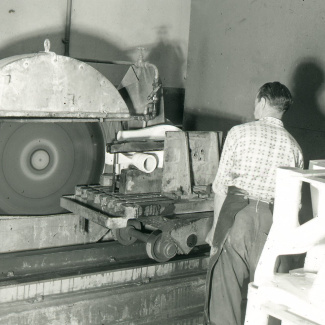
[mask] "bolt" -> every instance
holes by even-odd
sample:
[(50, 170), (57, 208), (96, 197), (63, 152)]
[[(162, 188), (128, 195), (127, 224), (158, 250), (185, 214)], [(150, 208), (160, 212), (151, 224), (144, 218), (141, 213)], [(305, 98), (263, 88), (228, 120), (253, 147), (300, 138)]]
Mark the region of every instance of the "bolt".
[(14, 277), (14, 272), (13, 271), (9, 271), (7, 274), (7, 277)]

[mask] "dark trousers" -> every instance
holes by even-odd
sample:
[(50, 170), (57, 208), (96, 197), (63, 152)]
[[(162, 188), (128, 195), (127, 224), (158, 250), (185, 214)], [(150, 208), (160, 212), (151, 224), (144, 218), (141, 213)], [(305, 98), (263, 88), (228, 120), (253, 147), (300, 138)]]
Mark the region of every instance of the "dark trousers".
[(256, 267), (272, 224), (272, 215), (269, 204), (261, 201), (247, 199), (247, 205), (236, 214), (233, 225), (230, 229), (217, 262), (214, 265), (211, 271), (210, 295), (209, 304), (209, 324), (214, 325), (238, 325), (242, 323), (241, 302), (242, 304), (242, 292), (248, 284), (253, 279)]

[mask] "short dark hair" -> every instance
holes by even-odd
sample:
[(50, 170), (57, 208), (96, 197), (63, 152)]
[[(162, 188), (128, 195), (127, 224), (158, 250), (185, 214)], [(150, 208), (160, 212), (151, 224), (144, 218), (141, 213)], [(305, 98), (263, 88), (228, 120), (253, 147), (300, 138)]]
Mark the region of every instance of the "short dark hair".
[(270, 105), (276, 109), (281, 112), (286, 112), (292, 104), (293, 102), (292, 96), (288, 88), (284, 85), (279, 82), (270, 82), (265, 84), (261, 87), (260, 88), (258, 92), (257, 97), (259, 101), (263, 98), (267, 99)]

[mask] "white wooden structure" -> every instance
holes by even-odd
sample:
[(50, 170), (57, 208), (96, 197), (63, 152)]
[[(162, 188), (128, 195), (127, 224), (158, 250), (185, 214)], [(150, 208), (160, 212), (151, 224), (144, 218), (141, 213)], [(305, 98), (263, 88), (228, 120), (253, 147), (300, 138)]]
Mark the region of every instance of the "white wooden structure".
[[(249, 285), (248, 301), (245, 324), (250, 325), (266, 325), (270, 315), (281, 320), (283, 325), (294, 324), (325, 324), (325, 170), (302, 170), (294, 168), (279, 168), (277, 172), (277, 178), (273, 219), (273, 224), (256, 270), (254, 282)], [(313, 208), (315, 217), (302, 225), (299, 224), (298, 215), (301, 204), (301, 189), (303, 181), (309, 183), (318, 196), (317, 204)], [(299, 254), (307, 251), (304, 268), (291, 271), (287, 274), (274, 273), (276, 260), (279, 255)]]

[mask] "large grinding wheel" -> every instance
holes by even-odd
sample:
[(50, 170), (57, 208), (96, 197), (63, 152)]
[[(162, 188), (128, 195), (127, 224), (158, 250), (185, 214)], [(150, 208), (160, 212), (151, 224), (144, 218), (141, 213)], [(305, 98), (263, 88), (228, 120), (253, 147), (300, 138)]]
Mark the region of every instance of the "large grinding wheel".
[(74, 187), (78, 184), (96, 184), (103, 169), (105, 150), (103, 135), (99, 123), (57, 123), (29, 122), (25, 123), (13, 122), (2, 122), (0, 126), (0, 214), (17, 215), (40, 215), (60, 213), (65, 211), (60, 206), (60, 199), (62, 195), (74, 193)]

